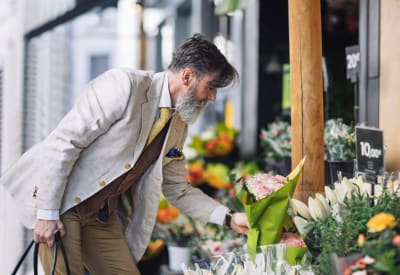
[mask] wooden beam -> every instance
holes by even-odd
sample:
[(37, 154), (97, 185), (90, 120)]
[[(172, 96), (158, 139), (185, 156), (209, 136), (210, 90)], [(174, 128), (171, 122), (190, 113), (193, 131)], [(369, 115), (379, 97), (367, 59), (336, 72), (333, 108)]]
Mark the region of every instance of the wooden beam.
[(302, 158), (306, 155), (306, 161), (304, 166), (302, 175), (294, 195), (296, 198), (306, 202), (309, 196), (313, 196), (317, 192), (323, 192), (325, 183), (324, 178), (324, 149), (323, 132), (324, 126), (323, 109), (322, 74), (322, 49), (321, 26), (321, 13), (319, 0), (289, 0), (289, 26), (290, 58), (291, 96), (292, 100), (291, 113), (292, 137), (292, 167), (295, 167)]
[(396, 172), (400, 171), (400, 126), (397, 120), (400, 114), (400, 110), (399, 106), (400, 100), (400, 92), (399, 94), (400, 80), (398, 73), (400, 70), (400, 49), (398, 45), (400, 37), (400, 23), (399, 19), (400, 13), (400, 2), (397, 0), (386, 0), (380, 2), (380, 10), (381, 14), (380, 27), (380, 54), (381, 58), (380, 63), (380, 91), (379, 126), (384, 132), (384, 144), (387, 145), (387, 150), (385, 153), (385, 170)]

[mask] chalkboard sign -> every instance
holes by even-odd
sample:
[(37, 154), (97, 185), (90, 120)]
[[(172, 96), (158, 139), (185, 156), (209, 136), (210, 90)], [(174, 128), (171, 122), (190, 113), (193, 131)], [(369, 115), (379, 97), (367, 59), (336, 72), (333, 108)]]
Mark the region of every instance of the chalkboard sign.
[(363, 172), (370, 175), (382, 175), (384, 170), (384, 160), (383, 156), (384, 152), (383, 145), (383, 131), (379, 129), (371, 127), (363, 127), (359, 126), (361, 127), (356, 127), (356, 147), (357, 159), (358, 171)]
[(351, 80), (352, 83), (358, 82), (357, 81), (359, 73), (360, 63), (360, 47), (357, 45), (349, 47), (346, 47), (345, 52), (346, 50), (346, 64), (347, 78)]

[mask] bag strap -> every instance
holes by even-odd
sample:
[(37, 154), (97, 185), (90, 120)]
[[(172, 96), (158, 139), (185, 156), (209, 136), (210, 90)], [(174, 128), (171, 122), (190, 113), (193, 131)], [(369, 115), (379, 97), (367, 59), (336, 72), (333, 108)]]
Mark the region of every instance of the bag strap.
[[(71, 275), (71, 273), (67, 257), (66, 251), (64, 246), (59, 232), (58, 231), (55, 235), (55, 242), (53, 248), (53, 253), (51, 269), (50, 275), (54, 275), (55, 273), (57, 258), (58, 247), (60, 248), (63, 257), (67, 275)], [(33, 245), (35, 243), (33, 259), (33, 263), (34, 275), (38, 275), (38, 257), (39, 243), (36, 243), (32, 240), (23, 254), (19, 260), (12, 273), (12, 275), (16, 275), (16, 274), (26, 257)]]

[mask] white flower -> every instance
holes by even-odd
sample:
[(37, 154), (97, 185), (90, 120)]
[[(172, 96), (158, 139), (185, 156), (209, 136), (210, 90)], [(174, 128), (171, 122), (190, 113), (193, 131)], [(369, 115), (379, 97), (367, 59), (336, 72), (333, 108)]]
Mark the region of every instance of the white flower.
[(331, 204), (332, 205), (338, 202), (337, 196), (336, 195), (330, 187), (326, 186), (325, 187), (325, 195), (327, 199), (328, 199)]
[(318, 193), (317, 192), (315, 199), (319, 201), (321, 205), (324, 209), (324, 213), (329, 213), (330, 211), (330, 209), (329, 204), (327, 200), (322, 194)]
[(343, 203), (346, 196), (346, 191), (347, 193), (346, 187), (340, 183), (335, 183), (334, 186), (334, 192), (337, 198), (337, 200), (339, 203)]
[(367, 255), (367, 256), (364, 257), (364, 263), (368, 265), (370, 265), (374, 263), (375, 261), (375, 259)]
[(318, 200), (313, 198), (309, 197), (308, 204), (311, 217), (316, 221), (323, 218), (324, 217), (326, 213), (324, 208)]
[(214, 133), (212, 129), (210, 128), (211, 129), (207, 129), (207, 130), (202, 132), (200, 136), (201, 139), (204, 140), (208, 140), (213, 138), (214, 137)]
[(308, 222), (307, 220), (301, 217), (297, 216), (293, 218), (293, 222), (295, 223), (296, 227), (300, 234), (304, 236), (305, 235), (308, 233), (309, 229), (306, 229)]
[(342, 223), (343, 221), (339, 213), (340, 211), (340, 204), (337, 203), (333, 205), (332, 204), (331, 209), (332, 217), (337, 221), (339, 222), (337, 223)]
[(301, 216), (308, 220), (309, 220), (312, 218), (310, 214), (310, 212), (307, 205), (303, 203), (303, 202), (293, 198), (291, 200), (290, 198), (290, 203), (295, 215), (299, 214)]

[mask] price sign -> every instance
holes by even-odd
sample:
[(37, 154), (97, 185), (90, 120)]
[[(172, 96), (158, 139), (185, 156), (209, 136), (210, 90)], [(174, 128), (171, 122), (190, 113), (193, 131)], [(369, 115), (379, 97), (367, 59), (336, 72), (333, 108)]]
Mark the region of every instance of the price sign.
[(384, 170), (383, 155), (384, 151), (383, 146), (383, 131), (379, 129), (371, 127), (356, 127), (356, 147), (358, 170), (367, 174), (382, 175)]
[(357, 82), (358, 74), (359, 76), (360, 60), (360, 47), (357, 45), (349, 47), (346, 47), (345, 52), (346, 50), (346, 64), (347, 78), (351, 80), (353, 83)]

